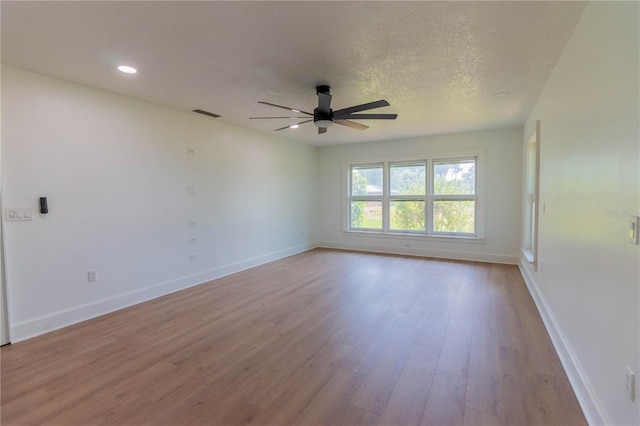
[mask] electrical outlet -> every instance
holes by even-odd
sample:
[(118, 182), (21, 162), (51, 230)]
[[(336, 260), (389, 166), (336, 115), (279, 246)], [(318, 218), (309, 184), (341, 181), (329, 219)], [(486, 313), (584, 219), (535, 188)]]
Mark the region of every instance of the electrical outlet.
[(193, 220), (189, 220), (188, 223), (188, 227), (192, 228), (197, 227), (197, 221)]
[(186, 191), (187, 195), (195, 195), (195, 186), (193, 185), (189, 185), (186, 187)]
[(635, 401), (635, 375), (628, 365), (626, 368), (626, 383), (625, 387), (630, 400), (633, 402)]
[(9, 208), (5, 209), (5, 219), (7, 222), (28, 221), (33, 221), (32, 215), (32, 211), (31, 207), (19, 207), (17, 208)]
[(89, 270), (87, 275), (88, 281), (89, 282), (93, 282), (97, 281), (97, 271), (95, 270)]
[(198, 259), (198, 254), (190, 254), (189, 259), (191, 260), (189, 261), (194, 261)]
[(198, 242), (198, 238), (196, 237), (190, 237), (189, 239), (189, 243), (192, 244), (196, 244)]

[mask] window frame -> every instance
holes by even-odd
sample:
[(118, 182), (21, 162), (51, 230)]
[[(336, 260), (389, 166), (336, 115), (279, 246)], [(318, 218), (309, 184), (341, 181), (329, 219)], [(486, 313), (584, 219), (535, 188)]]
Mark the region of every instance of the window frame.
[[(349, 167), (348, 202), (348, 229), (356, 231), (366, 231), (381, 232), (385, 230), (384, 222), (385, 224), (384, 213), (384, 195), (386, 191), (385, 188), (386, 185), (385, 180), (385, 172), (384, 168), (385, 166), (383, 162), (373, 162), (375, 163), (354, 164)], [(352, 195), (353, 173), (354, 168), (357, 169), (376, 168), (378, 167), (382, 168), (383, 178), (383, 189), (381, 195)], [(372, 201), (376, 202), (377, 201), (381, 202), (382, 206), (382, 221), (381, 228), (354, 228), (351, 226), (352, 220), (352, 202), (362, 201), (365, 202)]]
[[(356, 236), (372, 236), (384, 238), (414, 238), (422, 240), (427, 240), (431, 239), (440, 241), (481, 243), (485, 243), (485, 228), (484, 149), (477, 149), (459, 152), (450, 152), (425, 156), (410, 156), (367, 159), (355, 159), (344, 162), (344, 174), (347, 178), (344, 182), (343, 193), (346, 204), (343, 210), (343, 231), (345, 235)], [(433, 164), (444, 161), (461, 161), (475, 159), (475, 170), (474, 219), (475, 233), (446, 233), (433, 231), (433, 209), (434, 205), (433, 182)], [(420, 201), (425, 200), (425, 230), (400, 230), (390, 229), (390, 201), (397, 199), (409, 199), (415, 196), (390, 196), (390, 166), (403, 165), (416, 165), (426, 163), (426, 198), (420, 195), (415, 197)], [(382, 223), (382, 229), (362, 228), (351, 228), (351, 201), (362, 200), (380, 201), (380, 196), (351, 196), (352, 172), (354, 167), (383, 166)]]
[[(383, 201), (383, 229), (391, 233), (423, 234), (427, 231), (428, 203), (429, 192), (428, 187), (429, 178), (428, 177), (428, 162), (425, 158), (424, 160), (404, 161), (390, 161), (385, 163), (387, 170), (385, 181), (387, 181), (386, 186), (387, 190), (382, 193), (387, 196), (386, 201)], [(422, 166), (423, 164), (425, 168), (425, 191), (423, 195), (391, 195), (391, 170), (393, 167), (414, 166)], [(425, 213), (423, 218), (424, 222), (424, 230), (413, 230), (391, 229), (391, 201), (424, 201), (425, 205)], [(386, 223), (384, 220), (386, 211)], [(385, 204), (389, 207), (384, 209)]]
[(537, 270), (538, 246), (538, 226), (540, 210), (539, 201), (540, 159), (540, 121), (537, 119), (534, 131), (525, 144), (525, 152), (524, 159), (526, 167), (526, 172), (524, 186), (524, 229), (523, 242), (521, 250), (528, 262), (533, 264), (534, 270)]
[[(456, 236), (468, 236), (477, 237), (478, 233), (478, 160), (477, 156), (467, 156), (465, 157), (445, 157), (432, 159), (431, 164), (431, 183), (431, 205), (429, 209), (431, 213), (431, 220), (429, 220), (430, 228), (430, 233), (433, 235)], [(436, 231), (433, 229), (435, 216), (434, 211), (436, 201), (474, 201), (474, 232), (470, 233)], [(435, 194), (435, 166), (438, 164), (451, 164), (460, 163), (473, 161), (475, 166), (474, 189), (474, 194)]]

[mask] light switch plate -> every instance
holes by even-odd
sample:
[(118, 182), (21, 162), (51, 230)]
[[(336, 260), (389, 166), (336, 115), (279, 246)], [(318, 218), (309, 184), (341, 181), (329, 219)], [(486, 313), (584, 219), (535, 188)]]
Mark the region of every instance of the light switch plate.
[(631, 216), (630, 225), (630, 236), (629, 241), (631, 244), (640, 245), (640, 216)]
[(626, 369), (626, 390), (629, 398), (631, 402), (635, 402), (635, 386), (636, 388), (635, 379), (635, 375), (633, 371), (631, 370), (629, 366), (627, 366)]

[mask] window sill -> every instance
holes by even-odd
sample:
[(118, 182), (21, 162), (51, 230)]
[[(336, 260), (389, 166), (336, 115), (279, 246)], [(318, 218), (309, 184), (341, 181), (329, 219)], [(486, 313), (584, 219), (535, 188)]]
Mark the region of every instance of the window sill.
[(527, 260), (529, 263), (533, 264), (535, 260), (534, 256), (533, 251), (529, 249), (521, 248), (521, 252)]
[(404, 232), (384, 232), (372, 230), (347, 230), (342, 232), (345, 236), (364, 237), (371, 237), (387, 239), (404, 239), (433, 241), (444, 242), (466, 243), (479, 244), (485, 244), (485, 239), (477, 236), (455, 235), (444, 235)]

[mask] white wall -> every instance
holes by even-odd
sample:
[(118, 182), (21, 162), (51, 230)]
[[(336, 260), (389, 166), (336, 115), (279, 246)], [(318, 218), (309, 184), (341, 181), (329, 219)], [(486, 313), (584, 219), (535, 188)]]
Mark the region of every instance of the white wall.
[(588, 7), (526, 122), (524, 141), (535, 131), (535, 120), (541, 119), (540, 201), (546, 205), (546, 212), (540, 215), (539, 234), (539, 259), (543, 266), (536, 273), (523, 258), (521, 265), (590, 423), (622, 425), (640, 424), (639, 402), (631, 403), (625, 393), (625, 366), (630, 366), (638, 376), (640, 372), (640, 330), (639, 325), (640, 247), (629, 244), (629, 215), (640, 215), (639, 106), (639, 3), (593, 2)]
[[(312, 147), (234, 127), (209, 118), (176, 111), (9, 67), (2, 67), (2, 176), (4, 208), (30, 206), (37, 212), (39, 196), (48, 196), (49, 215), (35, 214), (33, 222), (5, 222), (7, 284), (12, 342), (113, 310), (313, 247), (314, 237), (317, 151)], [(98, 282), (87, 283), (87, 270), (97, 269)], [(187, 195), (187, 185), (195, 185), (195, 196)], [(188, 228), (188, 220), (197, 220), (198, 228)], [(189, 245), (190, 235), (200, 238), (197, 244)], [(189, 261), (191, 252), (200, 255), (196, 261)]]
[[(319, 228), (318, 233), (319, 245), (328, 247), (377, 251), (459, 259), (498, 262), (517, 263), (520, 239), (521, 183), (522, 174), (520, 161), (521, 153), (522, 127), (433, 136), (412, 139), (325, 147), (319, 148), (318, 161), (319, 185)], [(344, 231), (344, 219), (346, 215), (346, 188), (348, 164), (390, 159), (407, 160), (443, 155), (465, 154), (471, 152), (481, 152), (486, 167), (478, 169), (484, 176), (485, 239), (479, 242), (440, 240), (434, 238), (363, 235)]]

